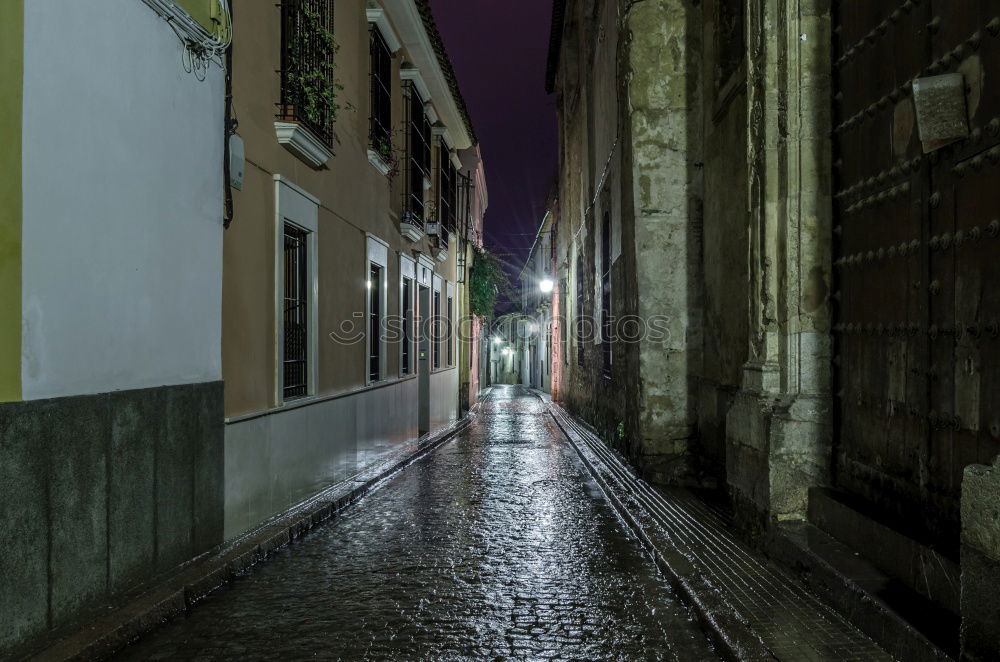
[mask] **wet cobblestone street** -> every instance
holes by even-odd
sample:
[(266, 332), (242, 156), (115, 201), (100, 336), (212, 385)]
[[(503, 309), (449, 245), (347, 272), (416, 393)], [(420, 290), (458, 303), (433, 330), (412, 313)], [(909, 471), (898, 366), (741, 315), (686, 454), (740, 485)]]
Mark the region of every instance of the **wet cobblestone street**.
[(702, 660), (717, 659), (705, 636), (633, 538), (629, 536), (549, 414), (544, 403), (520, 387), (497, 387), (470, 427), (330, 522), (200, 603), (192, 610), (122, 652), (121, 659), (358, 659), (439, 660), (478, 659)]

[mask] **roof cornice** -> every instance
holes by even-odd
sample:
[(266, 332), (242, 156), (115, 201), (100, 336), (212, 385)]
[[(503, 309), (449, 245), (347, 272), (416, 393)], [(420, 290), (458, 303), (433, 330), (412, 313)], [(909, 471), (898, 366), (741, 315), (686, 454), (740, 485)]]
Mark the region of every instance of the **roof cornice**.
[(477, 141), (451, 63), (444, 49), (444, 45), (435, 23), (427, 0), (382, 0), (382, 5), (391, 18), (412, 65), (418, 70), (434, 102), (434, 107), (440, 120), (448, 127), (455, 142), (454, 148), (469, 148)]

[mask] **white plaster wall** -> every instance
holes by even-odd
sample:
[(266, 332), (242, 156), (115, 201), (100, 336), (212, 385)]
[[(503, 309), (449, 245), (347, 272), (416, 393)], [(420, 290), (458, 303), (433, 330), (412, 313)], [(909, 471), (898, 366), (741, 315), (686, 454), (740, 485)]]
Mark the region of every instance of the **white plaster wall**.
[(31, 0), (25, 3), (23, 222), (23, 394), (30, 399), (221, 379), (222, 163), (223, 75), (215, 66), (203, 82), (182, 69), (180, 42), (168, 25), (140, 0)]
[[(381, 387), (268, 414), (260, 417), (226, 424), (225, 433), (225, 538), (229, 539), (244, 532), (276, 514), (332, 485), (347, 479), (384, 458), (401, 444), (417, 437), (418, 380), (410, 378)], [(453, 400), (458, 399), (456, 383), (452, 388)], [(441, 399), (432, 391), (432, 406)]]

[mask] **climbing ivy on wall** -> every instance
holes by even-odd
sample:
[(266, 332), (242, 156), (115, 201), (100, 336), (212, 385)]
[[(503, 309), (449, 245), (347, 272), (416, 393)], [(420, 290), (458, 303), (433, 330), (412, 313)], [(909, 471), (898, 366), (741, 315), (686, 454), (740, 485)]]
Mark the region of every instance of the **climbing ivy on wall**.
[(508, 278), (496, 256), (483, 249), (475, 248), (469, 276), (470, 298), (470, 309), (473, 314), (479, 317), (492, 317), (498, 295), (502, 291), (509, 291), (511, 287)]

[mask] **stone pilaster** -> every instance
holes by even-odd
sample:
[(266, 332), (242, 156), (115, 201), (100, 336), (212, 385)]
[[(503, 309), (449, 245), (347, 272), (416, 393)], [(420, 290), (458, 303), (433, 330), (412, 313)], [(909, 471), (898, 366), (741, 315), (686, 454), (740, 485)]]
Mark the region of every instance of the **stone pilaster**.
[(1000, 660), (1000, 581), (1000, 455), (991, 466), (973, 465), (966, 467), (962, 484), (961, 507), (961, 656), (963, 660)]
[(830, 334), (829, 289), (831, 269), (830, 95), (830, 30), (829, 3), (822, 0), (747, 0), (748, 137), (750, 236), (748, 299), (750, 304), (750, 360), (745, 367), (742, 387), (727, 417), (727, 478), (737, 502), (764, 518), (804, 518), (809, 487), (827, 482), (831, 442)]

